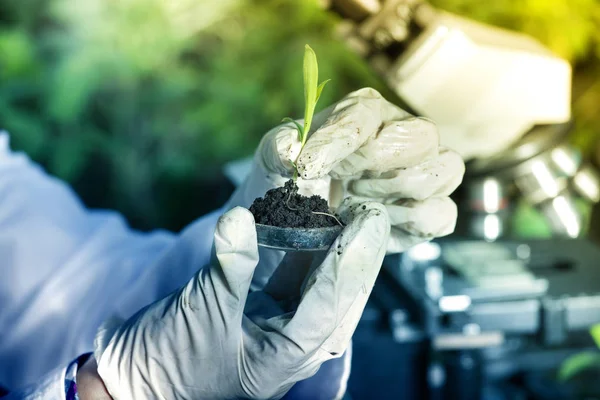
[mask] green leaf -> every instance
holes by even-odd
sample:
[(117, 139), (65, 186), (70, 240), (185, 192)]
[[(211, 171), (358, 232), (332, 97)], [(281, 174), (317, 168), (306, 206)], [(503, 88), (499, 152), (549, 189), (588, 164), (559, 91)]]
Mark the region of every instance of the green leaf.
[(14, 30), (2, 30), (0, 33), (0, 63), (2, 66), (0, 73), (4, 81), (20, 76), (25, 76), (36, 68), (35, 51), (35, 41), (28, 35), (26, 31)]
[(305, 142), (311, 125), (317, 98), (318, 76), (318, 66), (315, 52), (312, 49), (309, 45), (305, 45), (305, 50), (303, 67), (304, 79), (305, 111), (304, 126), (302, 138), (302, 146)]
[(330, 79), (328, 79), (324, 81), (317, 87), (317, 93), (316, 97), (315, 104), (317, 103), (319, 99), (323, 89), (328, 82), (332, 80)]
[(298, 131), (299, 137), (299, 141), (302, 141), (303, 135), (303, 128), (297, 121), (292, 119), (292, 118), (287, 117), (283, 119), (282, 122), (292, 122), (296, 127)]
[(567, 381), (576, 375), (580, 372), (590, 367), (596, 366), (600, 365), (600, 354), (591, 352), (582, 353), (576, 354), (572, 356), (563, 362), (558, 373), (558, 379), (563, 382)]
[(594, 324), (590, 329), (590, 334), (592, 337), (597, 347), (600, 348), (600, 324)]
[(95, 56), (91, 51), (79, 53), (63, 61), (54, 71), (53, 82), (52, 81), (53, 89), (50, 94), (49, 102), (48, 100), (50, 116), (61, 122), (72, 122), (77, 120), (84, 113), (85, 109), (96, 92), (101, 87), (103, 76), (103, 68), (98, 68)]

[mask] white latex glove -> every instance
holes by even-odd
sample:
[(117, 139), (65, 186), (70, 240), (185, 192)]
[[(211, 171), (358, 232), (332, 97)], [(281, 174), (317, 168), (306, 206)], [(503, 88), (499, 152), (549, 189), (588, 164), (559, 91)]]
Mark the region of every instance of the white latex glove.
[(296, 382), (312, 376), (324, 361), (341, 356), (348, 345), (370, 293), (384, 257), (390, 230), (387, 212), (381, 204), (367, 203), (356, 211), (343, 214), (349, 223), (330, 250), (317, 261), (305, 253), (289, 253), (263, 290), (248, 294), (251, 279), (259, 258), (254, 220), (250, 211), (237, 207), (222, 216), (218, 223), (214, 237), (215, 255), (211, 264), (202, 269), (181, 289), (144, 309), (122, 324), (108, 322), (98, 331), (95, 354), (98, 364), (98, 372), (113, 398), (117, 400), (146, 399), (187, 399), (280, 398)]
[[(299, 193), (306, 195), (319, 194), (335, 209), (346, 196), (357, 196), (386, 204), (392, 225), (388, 253), (401, 252), (415, 244), (453, 232), (457, 216), (456, 206), (448, 196), (461, 184), (465, 166), (460, 156), (451, 150), (439, 147), (439, 138), (435, 124), (425, 118), (417, 118), (388, 102), (375, 89), (365, 88), (353, 93), (315, 116), (309, 138), (298, 160), (300, 176), (298, 180)], [(289, 123), (275, 128), (265, 135), (256, 153), (251, 173), (231, 199), (230, 205), (249, 207), (256, 197), (262, 197), (267, 190), (280, 186), (292, 176), (293, 168), (291, 162), (297, 158), (301, 146), (296, 128)]]

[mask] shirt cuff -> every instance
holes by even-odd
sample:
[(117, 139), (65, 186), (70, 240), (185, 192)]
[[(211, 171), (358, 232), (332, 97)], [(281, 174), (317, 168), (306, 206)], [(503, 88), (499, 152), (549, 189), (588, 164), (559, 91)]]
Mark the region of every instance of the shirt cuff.
[(92, 353), (87, 353), (79, 357), (71, 362), (68, 366), (65, 373), (64, 385), (65, 395), (66, 400), (79, 400), (76, 379), (78, 370), (82, 367), (89, 358)]

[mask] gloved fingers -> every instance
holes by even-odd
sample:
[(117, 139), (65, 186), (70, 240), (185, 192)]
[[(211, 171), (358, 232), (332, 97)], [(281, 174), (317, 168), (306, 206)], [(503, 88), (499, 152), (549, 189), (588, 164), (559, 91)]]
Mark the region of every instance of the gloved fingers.
[(327, 109), (328, 116), (326, 120), (315, 132), (311, 134), (300, 155), (297, 163), (299, 174), (303, 179), (314, 179), (322, 177), (328, 174), (334, 166), (364, 145), (367, 140), (378, 132), (383, 122), (392, 119), (406, 118), (410, 115), (388, 102), (375, 90), (370, 88), (365, 88), (350, 94), (331, 109)]
[(248, 210), (241, 207), (235, 207), (220, 218), (217, 224), (214, 236), (215, 255), (218, 262), (213, 262), (210, 271), (210, 277), (218, 300), (225, 304), (229, 304), (241, 314), (246, 300), (253, 274), (259, 258), (255, 224), (253, 216)]
[[(291, 176), (294, 170), (293, 162), (297, 159), (301, 148), (301, 143), (298, 130), (294, 123), (290, 122), (276, 127), (267, 133), (260, 142), (258, 154), (260, 162), (266, 170), (283, 176)], [(387, 118), (408, 116), (409, 114), (388, 102), (376, 91), (368, 87), (349, 94), (339, 103), (332, 105), (314, 116), (313, 120), (312, 129), (308, 136), (313, 136), (316, 131), (320, 131), (319, 127), (323, 127), (327, 124), (331, 125), (333, 120), (335, 121), (347, 115), (349, 119), (357, 119), (361, 115), (353, 116), (353, 112), (357, 108), (363, 109), (362, 104), (367, 103), (378, 110), (378, 115), (382, 115)], [(365, 134), (363, 142), (371, 135), (364, 130)], [(303, 126), (303, 119), (298, 119), (296, 123)], [(328, 170), (319, 176), (321, 177), (327, 175)], [(315, 179), (312, 175), (305, 178)], [(337, 129), (335, 127), (327, 129)]]
[[(388, 254), (394, 254), (402, 252), (417, 244), (428, 241), (436, 237), (446, 236), (454, 231), (457, 217), (457, 208), (455, 203), (448, 197), (432, 198), (421, 201), (405, 199), (388, 202), (385, 206), (388, 213), (391, 226), (390, 236), (388, 242)], [(369, 203), (369, 198), (353, 197), (346, 197), (336, 212), (342, 222), (347, 223), (352, 220), (353, 216)]]
[[(254, 180), (247, 189), (253, 192), (265, 193), (269, 189), (281, 186), (294, 175), (294, 163), (300, 151), (301, 145), (295, 125), (291, 123), (286, 123), (275, 128), (266, 134), (261, 141), (259, 149), (256, 153), (255, 161), (260, 167), (258, 176), (251, 175), (250, 178)], [(317, 194), (327, 199), (330, 180), (330, 176), (325, 176), (318, 180), (312, 179), (308, 180), (301, 177), (297, 178), (298, 193), (302, 195), (309, 196)], [(268, 181), (268, 188), (260, 188), (260, 181)], [(302, 119), (297, 122), (303, 124)], [(258, 183), (259, 187), (255, 187)]]
[(306, 280), (300, 302), (293, 316), (283, 327), (282, 334), (306, 353), (313, 353), (326, 343), (326, 351), (333, 353), (342, 353), (347, 347), (381, 266), (386, 250), (390, 227), (386, 209), (383, 205), (375, 203), (364, 203), (365, 209), (355, 209), (350, 222), (333, 244), (322, 262)]
[[(343, 200), (339, 207), (337, 208), (336, 213), (343, 224), (348, 225), (352, 224), (357, 215), (362, 212), (366, 212), (370, 207), (382, 208), (382, 204), (376, 202), (369, 198), (364, 198), (351, 196), (343, 199)], [(387, 217), (389, 218), (389, 214)]]
[[(293, 123), (285, 123), (273, 129), (266, 134), (261, 141), (257, 155), (261, 164), (268, 171), (283, 176), (291, 177), (294, 170), (293, 161), (296, 160), (301, 149), (301, 144), (298, 131)], [(297, 123), (302, 124), (301, 120)]]
[(392, 227), (388, 244), (387, 254), (396, 254), (401, 253), (421, 243), (427, 242), (435, 238), (433, 236), (429, 237), (412, 235), (399, 228)]
[(281, 301), (300, 297), (303, 283), (310, 269), (313, 258), (313, 254), (306, 252), (291, 252), (286, 254), (281, 263), (273, 273), (270, 278), (263, 291), (272, 297), (275, 301)]
[[(376, 90), (369, 87), (365, 87), (352, 92), (345, 96), (343, 100), (356, 97), (369, 97), (377, 100), (381, 100), (381, 116), (383, 121), (400, 120), (412, 116), (410, 113), (389, 102)], [(331, 118), (332, 114), (339, 109), (337, 103), (331, 105), (314, 115), (311, 130), (309, 136), (325, 124), (327, 120)]]
[(448, 197), (442, 198), (431, 198), (423, 201), (407, 200), (401, 200), (394, 203), (386, 205), (389, 213), (392, 226), (387, 253), (392, 254), (400, 253), (405, 251), (411, 247), (426, 241), (451, 234), (454, 230), (456, 224), (457, 214), (457, 208), (454, 202)]
[(439, 137), (435, 124), (427, 119), (414, 117), (410, 117), (403, 120), (384, 122), (373, 136), (368, 139), (364, 145), (334, 166), (330, 174), (334, 179), (341, 179), (355, 177), (361, 177), (365, 175), (376, 175), (396, 169), (413, 167), (427, 160), (433, 159), (438, 155)]
[(385, 204), (390, 218), (390, 222), (393, 227), (401, 230), (410, 235), (428, 238), (445, 236), (451, 234), (454, 230), (456, 224), (457, 214), (457, 205), (448, 197), (443, 197), (439, 198), (430, 198), (422, 201), (418, 201), (409, 199), (405, 200), (399, 200), (392, 204)]
[(448, 149), (441, 148), (438, 157), (413, 167), (397, 170), (374, 179), (363, 179), (352, 181), (349, 185), (349, 190), (353, 195), (376, 198), (400, 198), (422, 200), (431, 197), (447, 197), (461, 184), (465, 169), (464, 162), (458, 154)]

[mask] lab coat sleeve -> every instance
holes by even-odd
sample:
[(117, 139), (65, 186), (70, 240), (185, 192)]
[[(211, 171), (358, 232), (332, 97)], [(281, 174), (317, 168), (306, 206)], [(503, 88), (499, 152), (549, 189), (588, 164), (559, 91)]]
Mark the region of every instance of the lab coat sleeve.
[(163, 297), (185, 283), (209, 259), (213, 233), (219, 211), (198, 219), (179, 235), (161, 231), (147, 233), (137, 232), (129, 228), (121, 216), (113, 212), (87, 210), (67, 185), (49, 176), (24, 155), (10, 151), (7, 133), (0, 134), (0, 288), (0, 385), (10, 390), (37, 382), (49, 371), (58, 366), (64, 366), (80, 355), (91, 351), (97, 327), (108, 317), (127, 318), (144, 306)]

